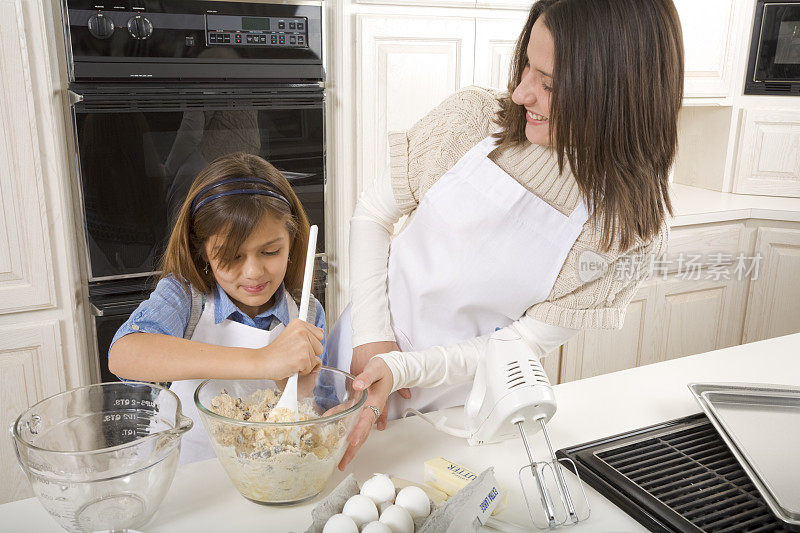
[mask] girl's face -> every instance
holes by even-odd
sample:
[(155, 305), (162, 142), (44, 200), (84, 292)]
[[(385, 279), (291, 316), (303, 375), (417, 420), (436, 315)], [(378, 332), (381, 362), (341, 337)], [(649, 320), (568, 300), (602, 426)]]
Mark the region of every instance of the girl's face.
[(550, 103), (552, 88), (552, 77), (554, 57), (554, 44), (551, 34), (544, 24), (543, 17), (538, 17), (531, 30), (529, 44), (526, 51), (527, 57), (527, 64), (524, 68), (520, 82), (512, 94), (512, 101), (525, 108), (525, 114), (526, 122), (525, 133), (527, 140), (534, 144), (545, 145), (550, 145), (549, 127)]
[(283, 222), (267, 214), (260, 222), (247, 240), (241, 246), (236, 257), (231, 264), (223, 268), (216, 257), (216, 252), (222, 244), (226, 236), (221, 234), (212, 236), (205, 244), (205, 252), (216, 281), (240, 310), (252, 318), (272, 306), (272, 298), (284, 278), (287, 269), (289, 252), (291, 243), (289, 234)]

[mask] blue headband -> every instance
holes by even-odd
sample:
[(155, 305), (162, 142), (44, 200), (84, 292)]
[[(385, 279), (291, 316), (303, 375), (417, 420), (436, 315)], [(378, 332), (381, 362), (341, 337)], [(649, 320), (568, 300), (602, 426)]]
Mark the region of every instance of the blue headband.
[(191, 216), (194, 216), (200, 207), (216, 199), (226, 196), (242, 194), (250, 194), (270, 196), (279, 200), (287, 204), (291, 210), (291, 203), (281, 194), (278, 191), (252, 188), (246, 189), (235, 189), (213, 194), (199, 201), (197, 200), (212, 189), (222, 185), (239, 182), (246, 183), (254, 183), (266, 187), (275, 188), (272, 184), (264, 180), (250, 177), (242, 177), (238, 178), (231, 178), (216, 182), (205, 187), (196, 194), (191, 206)]

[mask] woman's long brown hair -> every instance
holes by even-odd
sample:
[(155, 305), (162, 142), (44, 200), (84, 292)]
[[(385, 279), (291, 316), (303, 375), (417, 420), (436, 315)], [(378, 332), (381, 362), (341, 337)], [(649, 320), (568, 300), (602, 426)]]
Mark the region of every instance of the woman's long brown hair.
[(519, 84), (526, 64), (531, 29), (540, 15), (552, 35), (555, 50), (552, 94), (549, 123), (551, 144), (556, 151), (560, 171), (568, 163), (583, 196), (593, 208), (593, 215), (601, 230), (601, 246), (605, 251), (614, 247), (625, 251), (638, 239), (646, 240), (656, 235), (672, 209), (668, 191), (668, 175), (677, 149), (677, 122), (683, 94), (684, 53), (680, 22), (672, 0), (540, 0), (534, 4), (516, 45), (509, 81), (509, 95), (501, 103), (498, 119), (503, 131), (496, 135), (500, 140), (500, 148), (525, 142), (525, 109), (511, 101), (510, 95)]
[[(210, 293), (215, 283), (212, 272), (204, 273), (207, 262), (204, 249), (208, 239), (221, 233), (225, 234), (224, 243), (217, 253), (217, 258), (223, 267), (231, 263), (242, 245), (266, 215), (284, 223), (290, 238), (289, 264), (283, 281), (289, 293), (297, 296), (302, 287), (306, 252), (308, 245), (309, 222), (302, 205), (286, 179), (274, 166), (257, 156), (239, 152), (217, 158), (204, 168), (195, 179), (179, 213), (165, 252), (161, 276), (173, 275), (181, 282), (190, 284), (201, 292)], [(259, 194), (236, 194), (217, 198), (201, 206), (193, 216), (191, 212), (192, 202), (206, 186), (228, 179), (244, 177), (260, 179), (265, 182), (263, 187), (253, 183), (236, 182), (215, 187), (197, 200), (232, 189), (255, 188), (277, 191), (289, 201), (291, 208), (279, 199)]]

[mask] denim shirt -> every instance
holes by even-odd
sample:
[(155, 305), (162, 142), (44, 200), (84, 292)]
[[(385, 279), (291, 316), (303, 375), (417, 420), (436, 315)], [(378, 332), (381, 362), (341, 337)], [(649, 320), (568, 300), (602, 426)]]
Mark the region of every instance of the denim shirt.
[[(183, 338), (190, 317), (191, 307), (191, 296), (180, 282), (171, 275), (160, 280), (148, 299), (142, 302), (121, 327), (117, 331), (112, 340), (111, 347), (119, 339), (128, 334), (139, 332), (163, 334)], [(225, 291), (216, 284), (214, 289), (215, 309), (215, 325), (227, 319), (268, 331), (280, 324), (288, 325), (290, 319), (284, 284), (277, 289), (275, 304), (252, 319), (237, 308)], [(326, 323), (324, 311), (321, 304), (312, 296), (316, 309), (315, 325), (325, 331)], [(321, 356), (323, 364), (327, 364), (327, 351), (325, 348)], [(323, 348), (326, 339), (322, 338)]]

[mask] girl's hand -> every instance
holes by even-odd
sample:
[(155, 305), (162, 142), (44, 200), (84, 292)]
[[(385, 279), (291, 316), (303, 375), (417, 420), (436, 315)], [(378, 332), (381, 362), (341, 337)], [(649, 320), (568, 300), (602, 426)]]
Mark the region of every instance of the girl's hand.
[[(350, 368), (350, 373), (357, 375), (363, 372), (369, 361), (377, 355), (394, 351), (400, 351), (398, 344), (393, 341), (382, 341), (369, 343), (354, 347)], [(388, 414), (385, 409), (381, 409), (381, 415), (377, 421), (378, 429), (381, 430), (385, 429)], [(410, 399), (411, 395), (410, 390), (406, 388), (402, 388), (396, 392), (405, 399)]]
[(349, 437), (349, 445), (338, 466), (339, 470), (343, 471), (355, 455), (367, 437), (373, 425), (377, 420), (374, 412), (369, 406), (378, 408), (381, 412), (381, 417), (384, 421), (383, 425), (385, 428), (385, 414), (387, 401), (393, 386), (393, 379), (390, 369), (383, 359), (373, 358), (367, 364), (363, 372), (356, 377), (352, 388), (359, 391), (367, 388), (368, 394), (365, 406), (360, 413), (357, 421)]
[(291, 321), (272, 343), (262, 348), (255, 350), (257, 359), (256, 363), (259, 375), (269, 379), (278, 380), (286, 378), (294, 373), (307, 374), (321, 366), (322, 362), (319, 357), (323, 351), (322, 341), (324, 333), (322, 329), (301, 320), (297, 319)]

